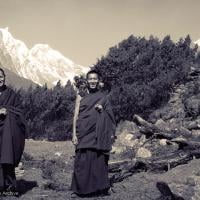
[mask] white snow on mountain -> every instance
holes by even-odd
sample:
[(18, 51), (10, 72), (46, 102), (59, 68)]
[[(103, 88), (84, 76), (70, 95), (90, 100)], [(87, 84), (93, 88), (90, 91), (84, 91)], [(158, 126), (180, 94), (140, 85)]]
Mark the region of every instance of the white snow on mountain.
[(196, 44), (200, 47), (200, 39), (198, 39), (198, 40), (193, 43)]
[(24, 42), (21, 41), (14, 38), (8, 30), (8, 28), (3, 28), (5, 29), (0, 29), (0, 61), (1, 65), (15, 73), (20, 76), (24, 78), (29, 79), (36, 83), (40, 85), (47, 83), (47, 85), (52, 86), (56, 84), (60, 80), (62, 85), (65, 85), (68, 80), (73, 81), (74, 76), (87, 73), (90, 67), (84, 67), (76, 64), (72, 61), (64, 56), (59, 52), (53, 49), (47, 44), (38, 44), (34, 45), (32, 49), (28, 49)]
[(193, 44), (198, 46), (197, 52), (200, 52), (200, 39), (199, 39), (194, 42), (193, 43)]

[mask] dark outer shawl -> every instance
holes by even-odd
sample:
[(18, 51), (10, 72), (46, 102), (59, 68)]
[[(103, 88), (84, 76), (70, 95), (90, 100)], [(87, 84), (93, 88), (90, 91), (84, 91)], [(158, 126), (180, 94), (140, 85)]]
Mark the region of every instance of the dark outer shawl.
[(23, 115), (20, 102), (18, 97), (14, 91), (13, 90), (9, 88), (5, 88), (5, 89), (0, 96), (0, 108), (5, 108), (7, 109), (7, 113), (5, 117), (0, 119), (0, 164), (4, 163), (11, 164), (16, 166), (19, 164), (24, 148), (25, 142), (26, 124)]
[[(79, 113), (77, 123), (76, 129), (78, 140), (78, 144), (75, 149), (88, 148), (94, 148), (98, 150), (109, 151), (111, 150), (111, 136), (115, 134), (115, 122), (114, 117), (111, 106), (109, 102), (108, 97), (105, 93), (99, 91), (95, 93), (91, 93), (82, 98), (80, 105)], [(103, 106), (103, 110), (100, 114), (95, 108), (96, 103), (97, 104), (101, 104)]]

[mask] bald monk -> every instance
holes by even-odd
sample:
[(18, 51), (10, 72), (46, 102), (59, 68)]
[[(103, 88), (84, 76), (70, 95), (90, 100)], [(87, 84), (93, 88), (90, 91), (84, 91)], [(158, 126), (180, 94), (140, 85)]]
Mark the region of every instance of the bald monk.
[(87, 84), (88, 92), (85, 96), (81, 97), (80, 95), (77, 96), (74, 119), (73, 132), (73, 136), (72, 141), (75, 146), (75, 150), (76, 154), (75, 157), (74, 170), (71, 187), (73, 191), (72, 197), (81, 196), (86, 196), (94, 194), (108, 195), (110, 184), (108, 176), (108, 167), (109, 153), (112, 147), (112, 141), (115, 137), (115, 122), (111, 106), (107, 96), (105, 92), (100, 91), (99, 87), (100, 75), (97, 71), (93, 70), (87, 73)]
[(26, 128), (25, 121), (22, 114), (21, 103), (18, 97), (14, 91), (5, 85), (5, 75), (4, 70), (0, 68), (0, 192), (16, 192), (17, 188), (15, 172), (15, 168), (19, 163), (24, 149), (25, 139), (25, 132)]

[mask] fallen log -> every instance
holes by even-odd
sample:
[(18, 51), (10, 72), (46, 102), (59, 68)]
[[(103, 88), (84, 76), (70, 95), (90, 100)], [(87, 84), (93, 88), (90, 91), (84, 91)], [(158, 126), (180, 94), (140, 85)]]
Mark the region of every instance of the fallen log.
[(124, 167), (131, 163), (131, 164), (135, 165), (132, 163), (135, 162), (130, 159), (124, 159), (126, 160), (114, 161), (109, 162), (109, 171), (110, 173), (121, 172)]
[(155, 132), (154, 134), (157, 139), (164, 139), (171, 140), (177, 137), (178, 136), (168, 132)]
[(145, 162), (145, 163), (147, 167), (147, 170), (153, 172), (163, 172), (167, 171), (172, 168), (176, 167), (176, 166), (188, 163), (188, 161), (192, 160), (193, 158), (193, 157), (190, 152), (177, 152), (179, 153), (169, 155), (165, 155), (167, 156), (162, 158), (158, 158)]
[(135, 114), (133, 118), (134, 122), (140, 126), (140, 132), (149, 136), (156, 134), (159, 139), (163, 138), (166, 139), (172, 139), (177, 137), (182, 136), (188, 139), (190, 139), (194, 138), (191, 131), (184, 127), (177, 128), (169, 130), (168, 131), (169, 127), (164, 128), (162, 129), (157, 126), (156, 125), (149, 122), (148, 122), (138, 115)]
[(187, 128), (190, 130), (199, 130), (200, 128), (199, 120), (197, 121), (193, 121), (188, 124)]
[(114, 175), (110, 177), (110, 180), (111, 186), (115, 183), (120, 182), (129, 177), (133, 175), (133, 173), (131, 172), (125, 171)]
[(128, 170), (134, 173), (140, 171), (140, 170), (144, 171), (159, 172), (165, 172), (172, 168), (176, 167), (176, 166), (188, 163), (188, 161), (192, 160), (193, 158), (193, 154), (198, 152), (193, 152), (193, 153), (190, 151), (185, 152), (183, 151), (177, 151), (179, 152), (172, 153), (168, 155), (166, 155), (160, 156), (156, 158), (144, 159), (137, 159), (134, 166), (133, 165), (131, 169), (130, 165)]
[(154, 132), (158, 132), (161, 130), (159, 129), (153, 124), (148, 122), (138, 115), (135, 114), (133, 118), (133, 119), (137, 125), (142, 126), (141, 129), (141, 131), (145, 133), (146, 131), (146, 133), (150, 133), (154, 134)]
[(176, 128), (169, 131), (171, 132), (175, 135), (178, 136), (182, 136), (189, 139), (189, 138), (193, 138), (192, 132), (186, 128), (184, 127), (179, 127), (181, 128)]
[(199, 141), (187, 140), (186, 138), (180, 137), (178, 137), (171, 140), (171, 141), (176, 143), (179, 144), (180, 149), (189, 149), (193, 150), (200, 149), (200, 143)]
[[(160, 157), (148, 159), (138, 159), (133, 161), (131, 160), (126, 160), (126, 162), (122, 161), (122, 162), (117, 161), (115, 165), (115, 174), (111, 176), (111, 179), (110, 179), (112, 183), (119, 182), (132, 175), (136, 173), (149, 171), (151, 172), (158, 173), (165, 172), (172, 168), (176, 167), (176, 166), (188, 163), (188, 162), (194, 158), (194, 154), (196, 153), (197, 155), (197, 152), (193, 152), (189, 151), (186, 152), (182, 151), (178, 151), (178, 152), (170, 154), (171, 155), (164, 155)], [(200, 155), (200, 150), (198, 153), (199, 157)], [(113, 172), (113, 170), (112, 170), (108, 172)]]
[(200, 157), (200, 149), (195, 149), (197, 150), (189, 150), (190, 153), (193, 157), (193, 159), (199, 159)]

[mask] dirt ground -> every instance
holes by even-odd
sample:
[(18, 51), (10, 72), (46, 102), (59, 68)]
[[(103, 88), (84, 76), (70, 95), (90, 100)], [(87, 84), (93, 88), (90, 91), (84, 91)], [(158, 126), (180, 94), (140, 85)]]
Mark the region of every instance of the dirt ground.
[[(38, 200), (54, 199), (63, 200), (71, 199), (70, 185), (73, 165), (74, 148), (70, 141), (64, 142), (55, 142), (39, 141), (27, 140), (25, 150), (23, 161), (24, 173), (22, 177), (18, 177), (18, 184), (22, 194), (19, 198), (11, 197), (4, 197), (4, 199)], [(157, 181), (162, 181), (166, 182), (174, 193), (181, 196), (186, 200), (200, 200), (200, 160), (192, 160), (189, 164), (179, 166), (165, 173), (160, 174), (146, 173), (144, 172), (136, 174), (128, 178), (121, 182), (115, 184), (111, 196), (101, 197), (83, 198), (93, 200), (97, 199), (120, 200), (156, 200), (161, 196), (156, 186)]]

